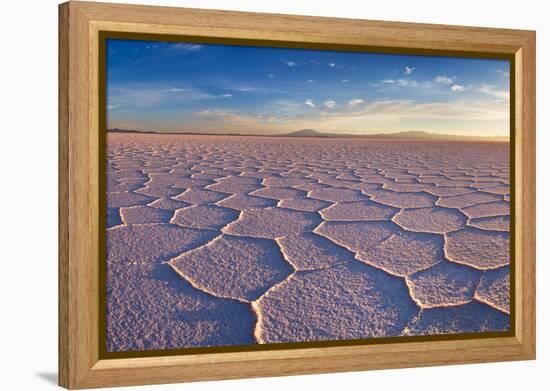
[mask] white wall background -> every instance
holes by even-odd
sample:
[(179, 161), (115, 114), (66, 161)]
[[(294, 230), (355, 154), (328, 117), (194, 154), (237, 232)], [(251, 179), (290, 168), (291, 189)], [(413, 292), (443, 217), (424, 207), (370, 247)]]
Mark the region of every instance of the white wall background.
[[(0, 300), (1, 305), (0, 360), (3, 364), (0, 379), (0, 388), (7, 390), (38, 390), (55, 388), (57, 368), (57, 0), (2, 1), (1, 10), (2, 53), (0, 63), (1, 131), (0, 224)], [(550, 276), (547, 263), (550, 256), (548, 236), (549, 205), (544, 204), (550, 185), (547, 179), (550, 162), (548, 126), (549, 82), (548, 78), (550, 29), (544, 2), (535, 0), (509, 1), (490, 1), (466, 0), (444, 2), (435, 0), (364, 1), (352, 0), (323, 1), (319, 0), (132, 0), (136, 3), (264, 12), (497, 27), (530, 29), (537, 30), (538, 108), (537, 122), (538, 242), (538, 361), (335, 374), (146, 387), (156, 390), (213, 390), (222, 387), (226, 390), (275, 390), (301, 388), (338, 390), (351, 388), (424, 390), (542, 389), (550, 367), (550, 350), (548, 333)]]

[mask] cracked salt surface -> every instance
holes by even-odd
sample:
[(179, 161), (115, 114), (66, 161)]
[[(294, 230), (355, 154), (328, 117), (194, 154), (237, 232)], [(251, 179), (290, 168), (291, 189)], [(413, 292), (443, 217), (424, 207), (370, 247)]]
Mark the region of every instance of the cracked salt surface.
[(399, 211), (399, 209), (371, 201), (361, 201), (359, 202), (343, 202), (334, 204), (320, 212), (322, 217), (327, 221), (354, 221), (361, 220), (365, 221), (388, 220)]
[(122, 134), (108, 134), (107, 213), (107, 351), (123, 351), (251, 344), (496, 331), (509, 329), (510, 289), (509, 217), (510, 208), (508, 144), (445, 143), (319, 139), (303, 139)]
[(321, 340), (350, 339), (397, 336), (409, 321), (417, 312), (417, 308), (411, 299), (405, 286), (401, 280), (373, 267), (354, 262), (323, 270), (304, 272), (295, 275), (279, 287), (261, 298), (256, 305), (261, 313), (258, 336), (261, 342), (267, 343)]
[(277, 244), (273, 240), (222, 235), (215, 238), (212, 242), (174, 258), (170, 262), (174, 269), (195, 286), (216, 296), (235, 299), (242, 301), (252, 301), (258, 298), (273, 285), (285, 279), (293, 270), (284, 259)]

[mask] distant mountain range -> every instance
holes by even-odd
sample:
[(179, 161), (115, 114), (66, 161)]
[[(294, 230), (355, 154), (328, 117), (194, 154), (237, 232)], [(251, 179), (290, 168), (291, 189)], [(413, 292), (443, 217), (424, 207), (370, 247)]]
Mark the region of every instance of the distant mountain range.
[(475, 140), (498, 141), (509, 141), (509, 137), (499, 136), (468, 136), (431, 133), (423, 131), (408, 131), (393, 133), (383, 133), (359, 135), (355, 134), (348, 134), (324, 132), (320, 132), (313, 129), (305, 129), (282, 135), (288, 137), (310, 137), (333, 138), (356, 138), (379, 139), (394, 139), (427, 140), (454, 140), (458, 141), (463, 140)]
[[(264, 136), (268, 137), (327, 138), (350, 138), (373, 139), (389, 139), (412, 140), (437, 141), (481, 141), (504, 142), (508, 142), (510, 138), (503, 136), (468, 136), (431, 133), (423, 131), (408, 131), (393, 133), (387, 133), (367, 134), (361, 135), (330, 132), (322, 132), (312, 129), (303, 129), (301, 130), (283, 134), (271, 135)], [(187, 132), (179, 132), (169, 133), (131, 130), (114, 128), (106, 130), (109, 132), (122, 133), (166, 134), (193, 135), (221, 135), (213, 133)], [(222, 135), (226, 136), (250, 136), (246, 134), (231, 133)]]

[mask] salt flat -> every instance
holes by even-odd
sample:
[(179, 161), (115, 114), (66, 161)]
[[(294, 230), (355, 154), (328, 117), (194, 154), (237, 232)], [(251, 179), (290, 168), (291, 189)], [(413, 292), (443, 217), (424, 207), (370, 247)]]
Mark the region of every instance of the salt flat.
[(508, 330), (510, 306), (510, 180), (508, 143), (420, 142), (388, 140), (254, 137), (108, 133), (107, 164), (107, 351), (121, 351), (346, 339), (485, 332)]

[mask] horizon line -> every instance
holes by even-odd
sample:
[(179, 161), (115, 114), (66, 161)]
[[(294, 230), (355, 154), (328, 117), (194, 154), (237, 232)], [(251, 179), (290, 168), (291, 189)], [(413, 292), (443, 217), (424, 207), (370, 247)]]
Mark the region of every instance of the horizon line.
[(260, 134), (233, 132), (222, 133), (213, 131), (156, 131), (146, 130), (126, 129), (114, 127), (105, 129), (107, 133), (135, 133), (148, 134), (171, 135), (206, 135), (229, 136), (273, 137), (286, 137), (319, 138), (377, 138), (402, 136), (405, 138), (428, 139), (432, 138), (455, 139), (478, 139), (498, 141), (510, 141), (510, 136), (502, 135), (475, 135), (440, 133), (413, 130), (409, 131), (384, 132), (374, 133), (342, 133), (334, 131), (320, 131), (313, 129), (303, 129), (279, 133)]

